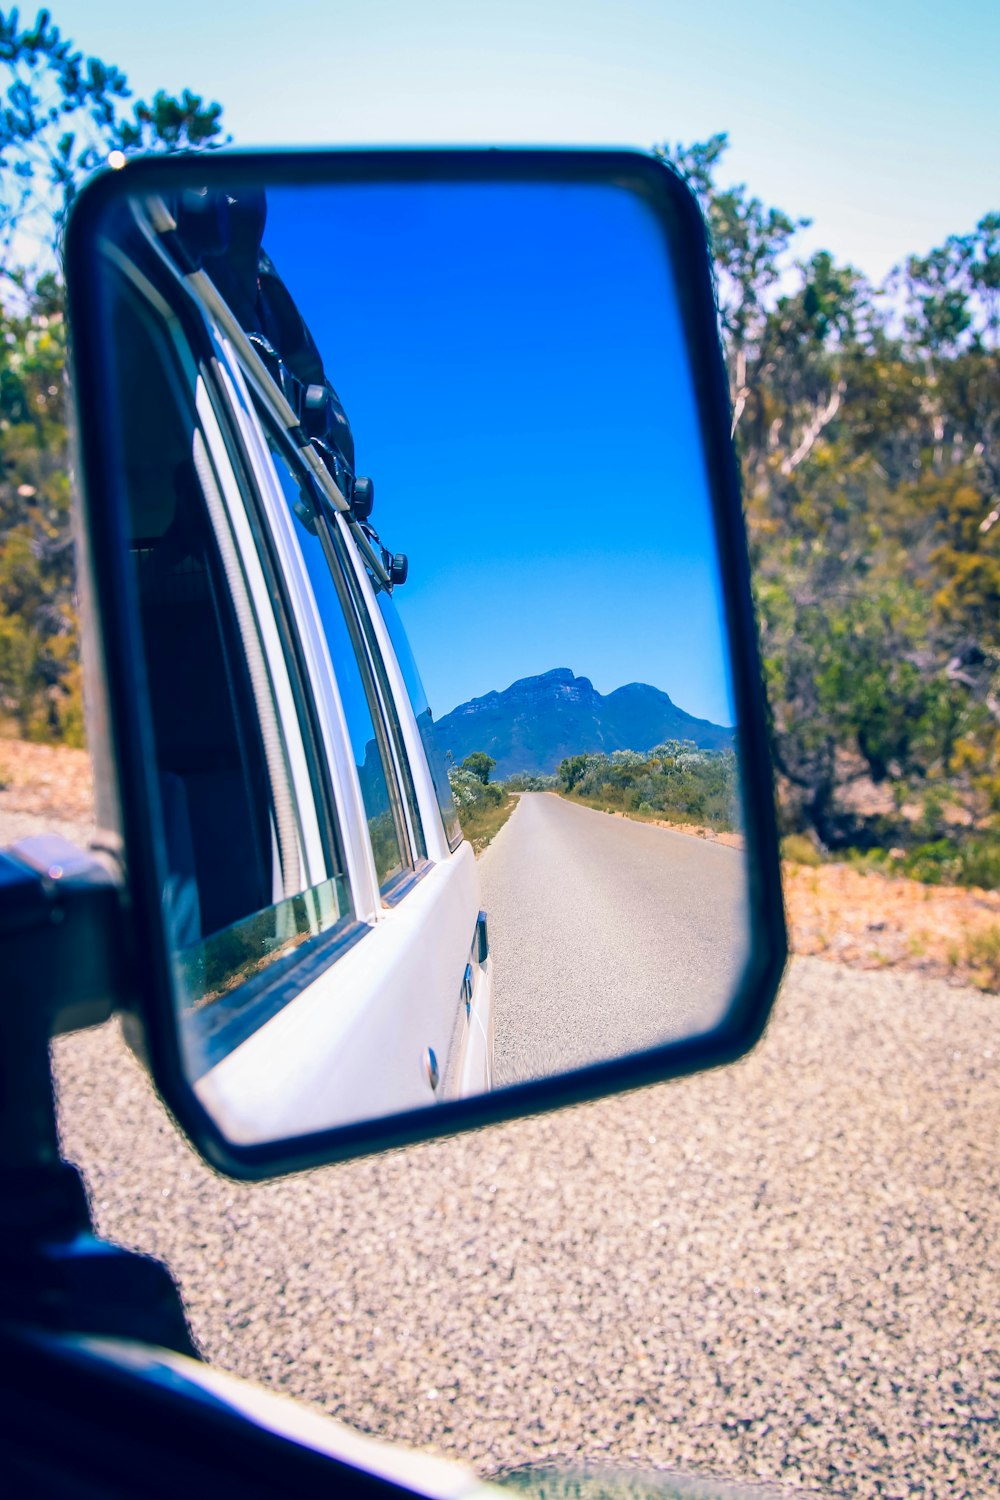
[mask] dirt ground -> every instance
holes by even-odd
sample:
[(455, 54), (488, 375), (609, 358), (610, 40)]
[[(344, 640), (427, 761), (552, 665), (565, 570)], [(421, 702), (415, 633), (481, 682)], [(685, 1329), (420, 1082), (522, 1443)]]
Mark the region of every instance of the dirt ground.
[(783, 883), (792, 947), (799, 954), (815, 955), (863, 969), (895, 968), (913, 971), (994, 992), (1000, 991), (1000, 892), (945, 886), (931, 886), (906, 878), (891, 878), (875, 872), (862, 873), (845, 864), (831, 863), (814, 868), (786, 862), (783, 867)]
[(86, 750), (56, 747), (10, 739), (0, 739), (0, 812), (48, 816), (60, 822), (84, 822), (93, 820), (93, 782), (90, 758)]
[[(861, 872), (846, 864), (832, 863), (814, 867), (785, 863), (784, 890), (792, 951), (864, 969), (903, 969), (1000, 993), (1000, 892), (927, 885), (911, 880)], [(88, 752), (3, 739), (0, 743), (0, 845), (21, 835), (25, 819), (38, 820), (40, 832), (46, 818), (65, 825), (86, 825), (93, 821), (93, 786)], [(705, 836), (705, 830), (684, 829), (694, 836)]]

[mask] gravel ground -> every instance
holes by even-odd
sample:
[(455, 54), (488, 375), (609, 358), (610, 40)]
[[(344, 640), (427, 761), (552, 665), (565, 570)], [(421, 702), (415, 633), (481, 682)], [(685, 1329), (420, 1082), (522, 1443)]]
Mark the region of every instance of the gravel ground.
[(751, 1058), (733, 1069), (264, 1186), (238, 1186), (212, 1175), (180, 1141), (111, 1026), (55, 1044), (65, 1151), (85, 1169), (100, 1232), (165, 1258), (180, 1279), (195, 1334), (208, 1357), (223, 1367), (310, 1399), (354, 1426), (470, 1461), (482, 1473), (554, 1457), (683, 1469), (845, 1496), (1000, 1496), (998, 1054), (998, 1000), (914, 976), (860, 973), (810, 958), (795, 961), (767, 1038)]

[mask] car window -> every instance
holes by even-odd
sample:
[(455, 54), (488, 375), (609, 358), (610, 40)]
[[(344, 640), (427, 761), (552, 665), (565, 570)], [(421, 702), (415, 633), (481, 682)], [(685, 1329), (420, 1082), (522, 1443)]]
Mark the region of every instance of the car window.
[(388, 724), (410, 824), (415, 854), (418, 860), (426, 859), (426, 845), (414, 782), (393, 692), (390, 687), (381, 649), (377, 640), (369, 610), (362, 597), (358, 577), (344, 553), (350, 542), (343, 522), (328, 522), (325, 518), (320, 522), (326, 529), (330, 543), (340, 559), (351, 597), (377, 681)]
[(352, 604), (341, 564), (324, 538), (318, 506), (308, 477), (294, 470), (278, 439), (269, 433), (268, 439), (278, 481), (295, 523), (295, 529), (329, 651), (357, 771), (379, 887), (384, 892), (413, 864), (407, 826), (381, 707), (352, 612)]
[(390, 638), (415, 718), (429, 766), (435, 794), (449, 846), (455, 850), (463, 837), (447, 773), (447, 768), (428, 701), (399, 613), (387, 588), (369, 574), (383, 619)]
[(339, 864), (324, 853), (305, 765), (303, 739), (262, 575), (253, 570), (253, 514), (244, 507), (203, 384), (168, 305), (116, 274), (111, 279), (114, 328), (115, 403), (129, 541), (145, 666), (156, 796), (162, 811), (163, 908), (169, 943), (174, 953), (179, 1003), (198, 1020), (192, 1043), (204, 1063), (202, 1040), (221, 1029), (228, 994), (239, 984), (240, 1008), (252, 1007), (278, 964), (311, 938), (349, 921), (352, 915), (348, 886)]

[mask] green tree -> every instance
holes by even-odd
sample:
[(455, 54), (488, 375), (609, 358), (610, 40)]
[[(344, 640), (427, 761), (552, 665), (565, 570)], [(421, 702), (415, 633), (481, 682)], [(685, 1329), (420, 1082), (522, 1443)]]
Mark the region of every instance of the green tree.
[(721, 134), (703, 143), (660, 150), (690, 182), (704, 210), (716, 262), (720, 320), (727, 358), (782, 803), (786, 822), (833, 846), (927, 838), (929, 809), (938, 823), (930, 836), (954, 837), (956, 825), (987, 829), (1000, 812), (1000, 552), (1000, 215), (988, 212), (972, 230), (909, 260), (879, 289), (825, 251), (794, 263), (794, 234), (803, 221), (718, 181), (727, 142)]
[(26, 309), (14, 312), (0, 306), (0, 582), (0, 722), (6, 720), (22, 736), (82, 744), (83, 729), (70, 514), (70, 488), (66, 460), (65, 326), (59, 289), (49, 276), (32, 287)]
[(160, 90), (150, 103), (132, 102), (125, 75), (118, 68), (79, 51), (41, 10), (32, 25), (22, 27), (17, 10), (0, 12), (0, 249), (4, 281), (0, 288), (0, 729), (27, 737), (82, 744), (83, 722), (71, 528), (65, 376), (66, 335), (58, 249), (66, 216), (82, 179), (115, 151), (124, 153), (194, 149), (222, 144), (221, 108), (185, 90), (178, 99)]
[(587, 756), (582, 754), (564, 759), (558, 767), (558, 777), (564, 789), (569, 792), (573, 791), (583, 776), (587, 768)]
[(494, 758), (490, 757), (486, 752), (476, 751), (469, 754), (462, 762), (462, 769), (469, 772), (480, 782), (485, 786), (489, 783), (490, 774), (497, 764)]
[(749, 192), (743, 183), (720, 189), (714, 177), (728, 146), (728, 134), (719, 133), (702, 142), (672, 146), (666, 143), (655, 148), (655, 154), (675, 168), (698, 198), (707, 226), (713, 255), (718, 302), (733, 399), (733, 431), (737, 427), (759, 376), (760, 336), (764, 322), (767, 296), (781, 278), (783, 258), (797, 229), (808, 225), (808, 219), (793, 219), (781, 209), (766, 206)]
[(52, 269), (68, 210), (84, 177), (107, 161), (112, 152), (131, 153), (210, 147), (225, 144), (220, 107), (185, 89), (179, 98), (158, 90), (151, 102), (131, 101), (131, 93), (122, 70), (93, 56), (86, 56), (53, 24), (49, 10), (41, 9), (31, 25), (21, 26), (18, 9), (0, 12), (0, 237), (8, 274)]

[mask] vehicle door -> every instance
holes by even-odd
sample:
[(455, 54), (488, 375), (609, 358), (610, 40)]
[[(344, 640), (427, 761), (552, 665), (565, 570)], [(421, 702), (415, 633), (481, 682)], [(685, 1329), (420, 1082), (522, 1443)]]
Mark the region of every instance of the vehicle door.
[[(233, 615), (259, 644), (260, 681), (252, 695), (264, 742), (280, 741), (287, 788), (270, 818), (280, 853), (283, 821), (299, 830), (298, 876), (281, 896), (297, 904), (288, 942), (323, 936), (300, 965), (265, 963), (255, 986), (241, 985), (238, 1002), (227, 1002), (225, 983), (196, 984), (190, 996), (192, 1046), (200, 1053), (199, 1092), (219, 1103), (257, 1095), (258, 1107), (244, 1126), (250, 1135), (261, 1129), (259, 1081), (288, 1068), (300, 1081), (291, 1132), (331, 1121), (331, 1100), (344, 1120), (428, 1103), (462, 1084), (448, 1058), (462, 1053), (471, 1018), (468, 975), (479, 907), (471, 849), (449, 847), (413, 712), (349, 530), (323, 503), (315, 479), (265, 398), (252, 400), (237, 357), (217, 325), (204, 316), (209, 343), (195, 375), (196, 451), (204, 450), (199, 482), (220, 553), (232, 555), (225, 573)], [(276, 952), (275, 910), (252, 915), (255, 937)], [(198, 945), (180, 951), (184, 971), (202, 973), (206, 957)], [(235, 949), (245, 975), (245, 941)], [(281, 1129), (281, 1121), (268, 1118), (265, 1129)], [(481, 1046), (480, 1071), (489, 1064)]]

